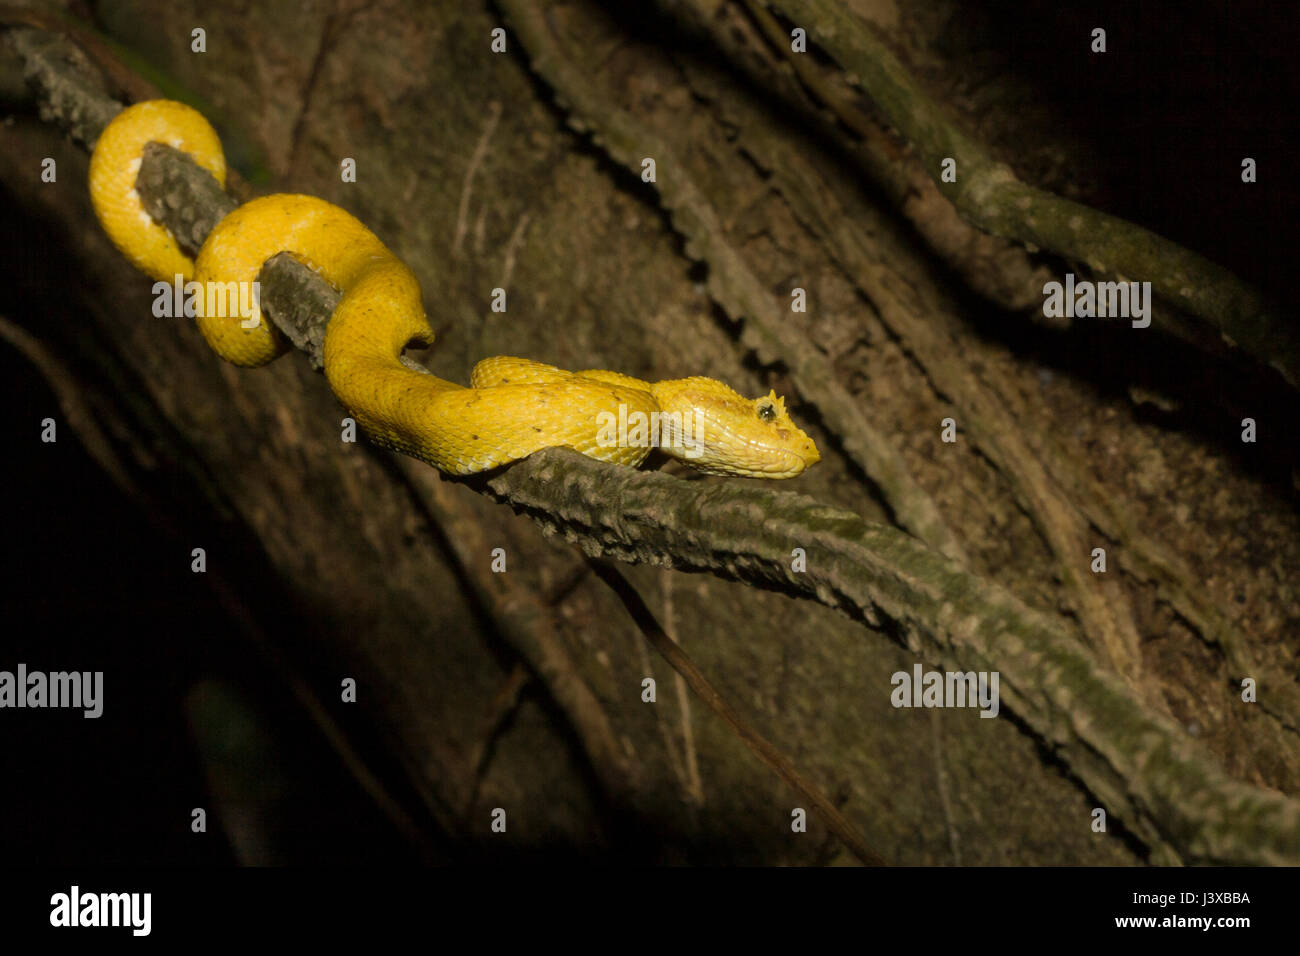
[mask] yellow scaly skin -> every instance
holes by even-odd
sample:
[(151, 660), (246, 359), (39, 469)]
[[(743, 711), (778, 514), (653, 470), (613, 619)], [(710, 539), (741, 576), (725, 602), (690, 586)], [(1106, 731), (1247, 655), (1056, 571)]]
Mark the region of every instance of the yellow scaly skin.
[[(707, 473), (772, 478), (793, 477), (820, 459), (815, 443), (792, 422), (776, 394), (748, 400), (719, 381), (700, 377), (651, 383), (602, 369), (575, 373), (520, 358), (496, 357), (476, 364), (469, 389), (407, 368), (399, 359), (407, 345), (430, 345), (435, 335), (424, 313), (417, 278), (363, 224), (342, 209), (316, 197), (282, 194), (257, 199), (236, 209), (210, 232), (195, 262), (186, 257), (169, 233), (144, 212), (134, 186), (144, 144), (157, 140), (183, 150), (224, 184), (225, 164), (218, 137), (201, 114), (179, 103), (159, 99), (134, 105), (113, 119), (96, 145), (90, 164), (90, 190), (96, 214), (113, 243), (144, 273), (169, 283), (177, 275), (203, 283), (254, 282), (267, 258), (288, 251), (341, 291), (342, 297), (328, 325), (324, 345), (325, 374), (333, 392), (375, 442), (424, 460), (447, 473), (463, 475), (496, 467), (552, 446), (567, 446), (596, 459), (636, 466), (649, 454), (649, 446), (609, 444), (602, 413), (634, 422), (635, 413), (685, 415), (698, 422), (703, 442), (694, 456), (681, 447), (661, 449)], [(206, 342), (222, 357), (242, 367), (266, 364), (287, 349), (281, 334), (258, 314), (256, 326), (244, 327), (239, 316), (198, 318)]]

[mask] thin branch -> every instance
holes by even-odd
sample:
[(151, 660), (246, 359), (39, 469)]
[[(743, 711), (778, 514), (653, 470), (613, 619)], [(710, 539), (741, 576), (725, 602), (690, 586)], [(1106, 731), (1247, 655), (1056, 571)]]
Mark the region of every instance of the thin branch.
[(394, 459), (401, 482), (409, 494), (409, 500), (454, 566), (463, 590), (478, 611), (488, 619), (484, 622), (521, 658), (563, 712), (583, 748), (593, 772), (609, 799), (622, 802), (637, 790), (640, 782), (639, 770), (622, 749), (608, 713), (567, 650), (555, 618), (544, 603), (510, 575), (491, 573), (476, 556), (491, 552), (479, 521), (463, 515), (455, 504), (452, 483), (439, 480), (438, 473), (417, 460), (401, 457)]
[(886, 862), (870, 848), (862, 835), (819, 788), (797, 771), (789, 759), (745, 720), (707, 678), (684, 650), (666, 633), (640, 595), (616, 568), (604, 561), (590, 557), (591, 567), (619, 598), (646, 639), (714, 713), (726, 722), (751, 751), (783, 780), (809, 801), (828, 827), (860, 861), (869, 866), (883, 866)]
[[(800, 27), (852, 76), (906, 140), (918, 150), (931, 177), (966, 219), (991, 233), (1060, 254), (1104, 275), (1151, 282), (1153, 290), (1168, 302), (1206, 322), (1261, 363), (1275, 368), (1293, 386), (1300, 386), (1300, 325), (1291, 322), (1256, 290), (1219, 265), (1140, 226), (1021, 182), (1010, 168), (964, 132), (922, 88), (864, 20), (838, 0), (764, 0)], [(954, 158), (959, 172), (955, 184), (938, 181), (943, 159)]]
[(105, 432), (75, 376), (49, 348), (25, 329), (0, 314), (0, 338), (21, 354), (34, 366), (53, 392), (63, 418), (74, 430), (89, 455), (120, 489), (130, 497), (140, 499), (141, 492), (133, 478), (129, 467), (115, 449), (112, 440)]
[[(1030, 255), (1022, 244), (991, 235), (965, 221), (937, 187), (912, 151), (905, 149), (887, 126), (855, 104), (852, 86), (830, 82), (836, 74), (808, 56), (792, 52), (790, 36), (759, 0), (743, 0), (743, 5), (766, 47), (789, 66), (796, 79), (781, 86), (782, 94), (801, 118), (835, 140), (844, 140), (841, 130), (847, 129), (856, 142), (846, 143), (846, 152), (856, 167), (881, 189), (899, 215), (905, 218), (933, 253), (959, 274), (969, 288), (1006, 310), (1020, 312), (1030, 309), (1041, 316), (1042, 286), (1053, 277), (1049, 269)], [(767, 89), (777, 85), (771, 57), (741, 56), (739, 31), (714, 30), (711, 35), (733, 63), (745, 70), (750, 81)], [(699, 23), (707, 14), (705, 0), (689, 0), (683, 5)], [(789, 90), (791, 86), (806, 92), (805, 96)]]
[(489, 106), (487, 119), (482, 132), (468, 163), (462, 185), (458, 206), (457, 220), (451, 250), (452, 258), (459, 257), (467, 227), (469, 208), (475, 174), (487, 155), (487, 148), (501, 116), (502, 107), (500, 102), (494, 100)]
[(486, 719), (483, 727), (474, 737), (467, 763), (470, 768), (468, 794), (461, 809), (462, 817), (468, 821), (478, 799), (483, 782), (491, 765), (490, 759), (495, 745), (517, 710), (524, 690), (533, 678), (531, 671), (521, 662), (516, 663), (488, 705)]
[[(78, 46), (45, 30), (32, 27), (16, 27), (8, 30), (6, 35), (12, 48), (23, 60), (23, 76), (29, 87), (36, 91), (41, 119), (47, 122), (57, 122), (73, 140), (90, 149), (102, 130), (123, 107), (106, 92), (107, 85)], [(23, 22), (11, 10), (0, 10), (0, 23)]]
[[(121, 62), (111, 43), (78, 21), (64, 13), (0, 3), (0, 26), (35, 28), (30, 30), (15, 29), (9, 32), (16, 50), (24, 58), (24, 78), (31, 87), (44, 87), (43, 110), (51, 101), (89, 111), (83, 121), (70, 122), (67, 127), (73, 138), (88, 145), (93, 139), (83, 140), (82, 130), (99, 130), (122, 106), (108, 98), (87, 101), (82, 95), (84, 84), (89, 83), (100, 93), (116, 93), (129, 102), (158, 98), (162, 94), (155, 85)], [(96, 115), (99, 110), (108, 110), (107, 115)], [(89, 70), (91, 63), (98, 71)]]

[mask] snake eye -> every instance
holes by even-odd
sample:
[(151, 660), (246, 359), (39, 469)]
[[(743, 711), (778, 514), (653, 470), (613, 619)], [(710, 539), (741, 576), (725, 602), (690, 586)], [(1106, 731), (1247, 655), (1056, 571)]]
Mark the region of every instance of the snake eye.
[(765, 422), (773, 421), (777, 417), (775, 408), (771, 404), (763, 403), (758, 406), (757, 411), (758, 417)]

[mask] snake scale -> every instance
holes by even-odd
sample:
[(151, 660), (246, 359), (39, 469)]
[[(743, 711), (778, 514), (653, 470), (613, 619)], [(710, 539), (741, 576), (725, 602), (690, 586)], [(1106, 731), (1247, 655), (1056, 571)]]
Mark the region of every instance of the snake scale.
[[(107, 126), (97, 142), (90, 161), (89, 187), (96, 215), (110, 239), (140, 271), (167, 283), (178, 276), (201, 283), (254, 283), (267, 259), (286, 251), (338, 289), (342, 296), (326, 327), (323, 368), (332, 392), (374, 442), (420, 459), (449, 474), (463, 475), (498, 467), (548, 447), (565, 446), (597, 459), (636, 467), (654, 446), (706, 473), (769, 478), (792, 478), (820, 459), (815, 443), (792, 422), (776, 393), (749, 400), (715, 379), (700, 377), (651, 382), (604, 370), (569, 371), (525, 359), (504, 356), (481, 360), (473, 370), (469, 388), (406, 367), (400, 359), (406, 347), (433, 343), (416, 276), (365, 226), (342, 208), (314, 196), (273, 194), (239, 206), (216, 225), (192, 261), (168, 231), (146, 213), (134, 186), (145, 144), (159, 141), (184, 152), (225, 186), (225, 161), (218, 136), (202, 114), (178, 102), (152, 99), (127, 108)], [(204, 340), (224, 359), (246, 368), (264, 365), (288, 349), (287, 342), (254, 303), (251, 315), (196, 315)]]

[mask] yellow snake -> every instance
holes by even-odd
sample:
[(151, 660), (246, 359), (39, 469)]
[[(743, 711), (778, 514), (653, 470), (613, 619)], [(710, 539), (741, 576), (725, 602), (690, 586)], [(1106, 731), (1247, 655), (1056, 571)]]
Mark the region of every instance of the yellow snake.
[[(416, 276), (360, 222), (341, 208), (313, 196), (275, 194), (243, 204), (216, 225), (193, 261), (183, 252), (169, 232), (146, 213), (134, 188), (144, 146), (153, 140), (183, 151), (225, 186), (225, 162), (218, 136), (201, 114), (177, 101), (151, 100), (127, 108), (107, 126), (94, 147), (88, 182), (95, 212), (107, 235), (136, 267), (157, 280), (170, 282), (178, 275), (202, 283), (253, 283), (268, 258), (288, 251), (338, 289), (342, 296), (326, 328), (323, 367), (332, 391), (373, 441), (423, 460), (448, 473), (462, 475), (497, 467), (551, 446), (567, 446), (593, 458), (636, 466), (655, 445), (706, 473), (771, 478), (793, 477), (820, 459), (815, 443), (792, 422), (776, 394), (749, 400), (715, 379), (696, 377), (652, 383), (601, 369), (572, 372), (521, 358), (495, 357), (477, 363), (468, 388), (408, 368), (400, 359), (407, 345), (433, 343)], [(198, 326), (209, 345), (222, 357), (240, 366), (262, 366), (288, 349), (282, 335), (253, 308), (255, 323), (237, 316), (198, 316)]]

